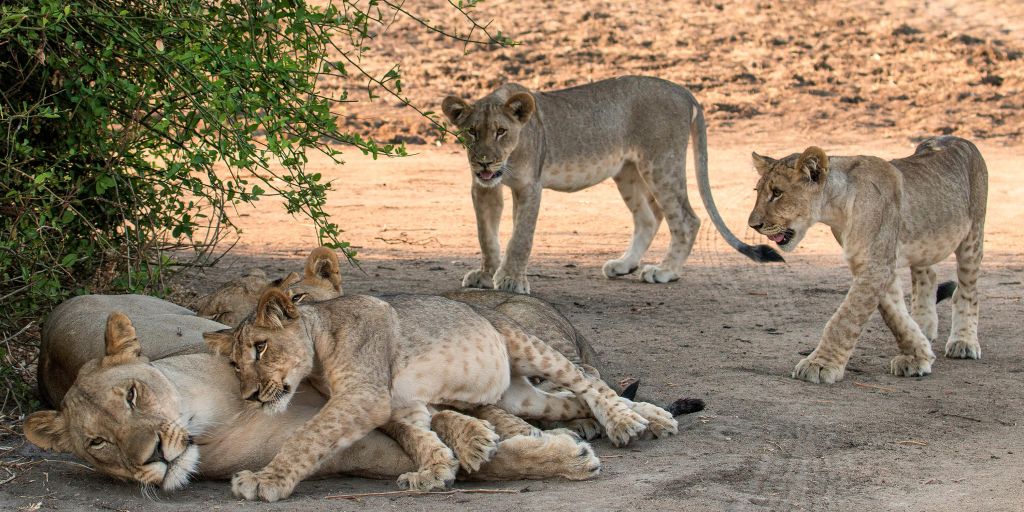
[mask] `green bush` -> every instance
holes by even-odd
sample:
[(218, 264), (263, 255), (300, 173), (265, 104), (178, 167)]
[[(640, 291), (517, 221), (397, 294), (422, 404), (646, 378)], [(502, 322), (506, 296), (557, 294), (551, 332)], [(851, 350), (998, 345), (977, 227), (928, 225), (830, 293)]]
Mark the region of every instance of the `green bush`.
[[(0, 173), (0, 350), (69, 294), (98, 290), (161, 292), (162, 274), (170, 265), (205, 264), (218, 255), (218, 244), (233, 232), (230, 214), (238, 203), (251, 203), (268, 194), (280, 195), (288, 212), (310, 218), (322, 243), (352, 254), (323, 209), (330, 186), (319, 174), (305, 172), (307, 150), (321, 151), (335, 159), (340, 153), (333, 143), (342, 143), (374, 155), (405, 155), (404, 146), (378, 145), (373, 140), (339, 130), (330, 106), (346, 96), (326, 97), (316, 87), (318, 77), (363, 72), (356, 62), (373, 37), (371, 28), (399, 14), (417, 18), (394, 3), (371, 1), (361, 8), (350, 2), (316, 8), (301, 0), (7, 0), (0, 8)], [(368, 81), (401, 98), (401, 78), (395, 69)], [(23, 371), (3, 351), (0, 375), (11, 387)], [(328, 61), (328, 49), (340, 50), (341, 61)], [(504, 38), (489, 36), (484, 42), (506, 44)], [(476, 2), (451, 4), (460, 11)], [(350, 44), (341, 49), (332, 37)]]

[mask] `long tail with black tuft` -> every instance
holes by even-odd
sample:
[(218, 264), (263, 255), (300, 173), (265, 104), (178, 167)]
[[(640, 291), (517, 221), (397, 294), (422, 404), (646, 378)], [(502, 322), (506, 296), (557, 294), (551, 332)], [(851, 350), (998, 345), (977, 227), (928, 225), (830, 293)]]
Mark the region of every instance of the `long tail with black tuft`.
[(703, 400), (694, 398), (681, 398), (663, 408), (671, 413), (674, 417), (676, 416), (698, 412), (705, 408), (705, 403)]
[(784, 258), (773, 248), (767, 245), (752, 246), (741, 241), (730, 231), (718, 211), (712, 196), (708, 173), (708, 160), (706, 130), (706, 126), (702, 107), (694, 100), (695, 113), (691, 128), (691, 137), (693, 142), (696, 165), (696, 173), (700, 195), (706, 210), (716, 228), (729, 245), (749, 258), (759, 263), (778, 262), (785, 262)]
[(954, 293), (957, 288), (957, 283), (953, 281), (948, 281), (940, 284), (937, 289), (936, 296), (936, 304), (950, 298)]

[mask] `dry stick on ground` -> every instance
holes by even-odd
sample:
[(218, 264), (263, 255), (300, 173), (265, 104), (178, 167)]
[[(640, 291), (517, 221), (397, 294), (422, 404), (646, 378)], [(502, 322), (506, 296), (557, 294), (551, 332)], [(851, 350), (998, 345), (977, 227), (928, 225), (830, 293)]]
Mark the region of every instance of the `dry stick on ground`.
[(896, 444), (906, 445), (927, 446), (928, 446), (928, 443), (924, 441), (914, 440), (904, 440), (902, 441), (897, 441)]
[(325, 499), (339, 499), (358, 500), (365, 497), (407, 496), (438, 495), (469, 494), (517, 494), (523, 491), (516, 489), (456, 489), (448, 491), (412, 491), (414, 490), (363, 493), (325, 496)]

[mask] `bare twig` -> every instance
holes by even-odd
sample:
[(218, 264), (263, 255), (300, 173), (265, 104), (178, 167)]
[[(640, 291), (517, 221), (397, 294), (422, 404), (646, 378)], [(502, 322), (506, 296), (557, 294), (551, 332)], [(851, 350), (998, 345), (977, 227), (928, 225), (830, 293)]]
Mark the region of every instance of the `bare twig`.
[(325, 497), (325, 499), (340, 499), (357, 500), (366, 497), (405, 496), (442, 495), (465, 494), (517, 494), (523, 491), (516, 489), (455, 489), (448, 491), (412, 491), (414, 490), (402, 491), (376, 492), (338, 495), (330, 495)]
[(904, 440), (900, 441), (896, 441), (896, 444), (906, 445), (925, 446), (929, 445), (927, 442), (918, 440)]

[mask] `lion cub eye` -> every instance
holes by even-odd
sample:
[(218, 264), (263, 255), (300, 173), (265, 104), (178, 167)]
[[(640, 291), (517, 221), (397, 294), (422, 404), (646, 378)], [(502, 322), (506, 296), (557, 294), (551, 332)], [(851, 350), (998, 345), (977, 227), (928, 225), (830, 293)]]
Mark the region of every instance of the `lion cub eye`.
[(126, 402), (131, 410), (136, 408), (137, 390), (135, 385), (132, 385), (125, 397)]
[(233, 368), (235, 372), (240, 372), (240, 368), (238, 364), (233, 360), (231, 360), (230, 363), (231, 367)]
[(89, 443), (89, 449), (97, 449), (101, 448), (107, 444), (107, 441), (101, 438), (93, 438)]
[(775, 200), (779, 198), (783, 193), (781, 190), (774, 188), (771, 191), (771, 200)]
[(259, 342), (253, 345), (255, 352), (255, 360), (258, 362), (265, 351), (267, 346), (267, 342)]
[(498, 128), (496, 131), (496, 138), (500, 138), (501, 136), (505, 135), (506, 131), (506, 129), (502, 128)]
[(471, 140), (476, 140), (477, 136), (476, 131), (474, 130), (468, 130), (463, 133)]

